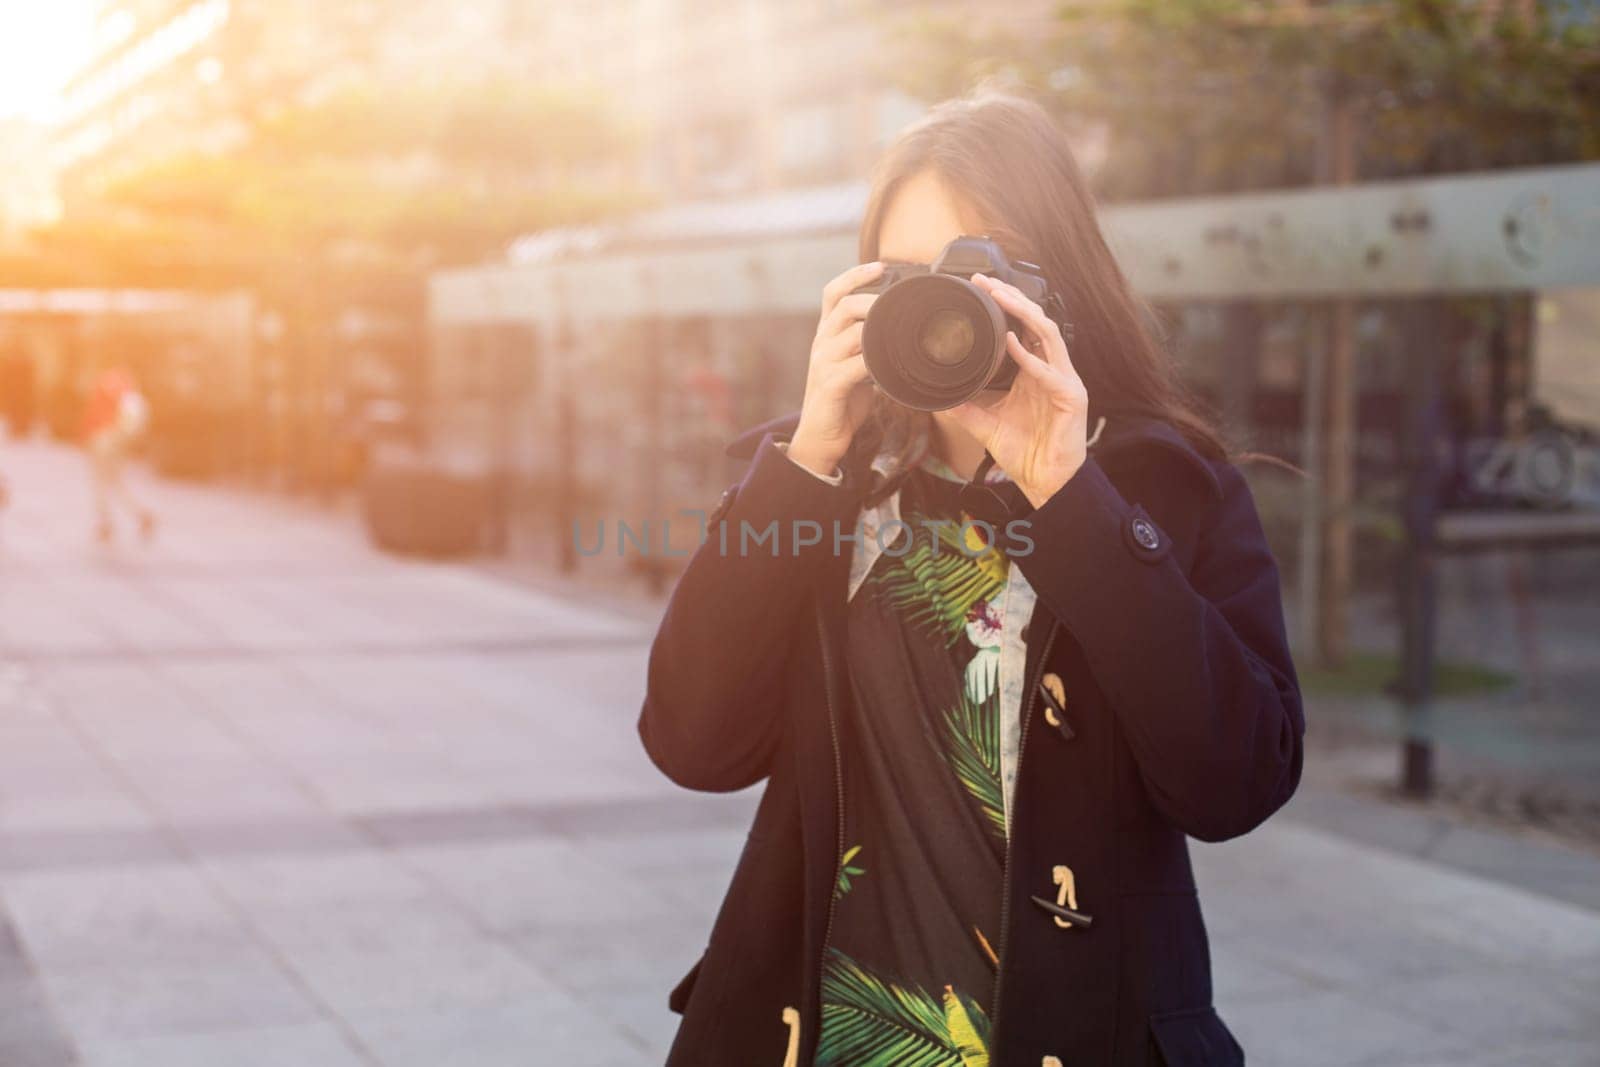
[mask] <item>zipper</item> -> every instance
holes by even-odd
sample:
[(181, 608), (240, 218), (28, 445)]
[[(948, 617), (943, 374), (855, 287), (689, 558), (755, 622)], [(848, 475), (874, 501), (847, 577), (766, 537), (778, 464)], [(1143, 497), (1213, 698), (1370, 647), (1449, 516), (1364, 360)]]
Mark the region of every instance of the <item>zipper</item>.
[(824, 691), (834, 768), (834, 778), (836, 790), (836, 842), (834, 875), (828, 886), (828, 904), (821, 950), (817, 970), (819, 985), (818, 1000), (820, 1005), (820, 983), (826, 959), (834, 916), (838, 884), (844, 849), (844, 790), (841, 751), (838, 737), (833, 696), (833, 672), (829, 652), (829, 644), (824, 612), (819, 600), (815, 610), (823, 670)]
[[(991, 1053), (997, 1045), (1000, 1029), (1000, 1016), (1002, 981), (1007, 954), (1011, 896), (1009, 876), (1014, 830), (1007, 833), (1002, 868), (1002, 903), (1000, 937), (995, 979), (991, 1000)], [(1043, 673), (1059, 629), (1059, 622), (1052, 615), (1049, 628), (1025, 698), (1019, 740), (1016, 772), (1017, 780), (1014, 800), (1020, 798), (1021, 772), (1028, 731)]]

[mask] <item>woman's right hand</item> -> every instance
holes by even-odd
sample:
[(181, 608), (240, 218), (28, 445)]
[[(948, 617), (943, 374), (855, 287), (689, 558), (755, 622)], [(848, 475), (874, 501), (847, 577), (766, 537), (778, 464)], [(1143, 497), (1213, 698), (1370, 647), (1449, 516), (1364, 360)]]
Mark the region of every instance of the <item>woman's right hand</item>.
[(824, 288), (820, 320), (810, 353), (806, 387), (799, 422), (788, 449), (789, 457), (822, 477), (834, 475), (855, 434), (871, 410), (873, 387), (862, 356), (862, 333), (865, 317), (877, 294), (851, 291), (878, 278), (884, 266), (876, 261), (851, 268), (832, 279)]

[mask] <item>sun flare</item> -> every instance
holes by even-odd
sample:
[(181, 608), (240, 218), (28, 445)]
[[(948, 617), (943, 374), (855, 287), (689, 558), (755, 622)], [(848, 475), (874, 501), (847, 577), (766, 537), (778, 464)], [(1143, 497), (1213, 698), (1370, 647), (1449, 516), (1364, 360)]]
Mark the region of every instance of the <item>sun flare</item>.
[(0, 119), (21, 118), (44, 122), (51, 118), (60, 88), (88, 55), (91, 48), (96, 6), (93, 0), (56, 0), (43, 4), (23, 0), (0, 0)]

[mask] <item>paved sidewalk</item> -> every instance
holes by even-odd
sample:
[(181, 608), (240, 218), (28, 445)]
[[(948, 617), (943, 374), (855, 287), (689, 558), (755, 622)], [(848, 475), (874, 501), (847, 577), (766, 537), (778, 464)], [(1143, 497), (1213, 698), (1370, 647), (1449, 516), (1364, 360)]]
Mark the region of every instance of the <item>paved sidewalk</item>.
[[(660, 1063), (675, 1026), (665, 993), (700, 952), (758, 795), (702, 796), (676, 789), (647, 764), (634, 731), (651, 619), (499, 580), (470, 567), (400, 562), (371, 552), (355, 522), (271, 497), (136, 479), (165, 517), (157, 544), (92, 545), (86, 484), (74, 452), (27, 443), (0, 449), (14, 504), (0, 519), (0, 1067), (283, 1065), (611, 1065)], [(1213, 931), (1219, 1007), (1259, 1065), (1600, 1065), (1600, 912), (1318, 829), (1291, 813), (1242, 841), (1196, 849), (1204, 903)]]

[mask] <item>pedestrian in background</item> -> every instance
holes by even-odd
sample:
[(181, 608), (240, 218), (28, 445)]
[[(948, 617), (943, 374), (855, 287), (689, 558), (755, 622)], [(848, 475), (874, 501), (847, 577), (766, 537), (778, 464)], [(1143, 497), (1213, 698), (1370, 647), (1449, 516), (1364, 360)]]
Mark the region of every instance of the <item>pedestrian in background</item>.
[(123, 467), (128, 453), (148, 423), (148, 404), (131, 372), (123, 366), (113, 366), (101, 372), (90, 391), (85, 410), (83, 432), (94, 490), (97, 519), (95, 538), (104, 545), (115, 538), (114, 509), (120, 507), (137, 521), (140, 534), (147, 541), (155, 535), (156, 523), (155, 512), (134, 498), (123, 477)]

